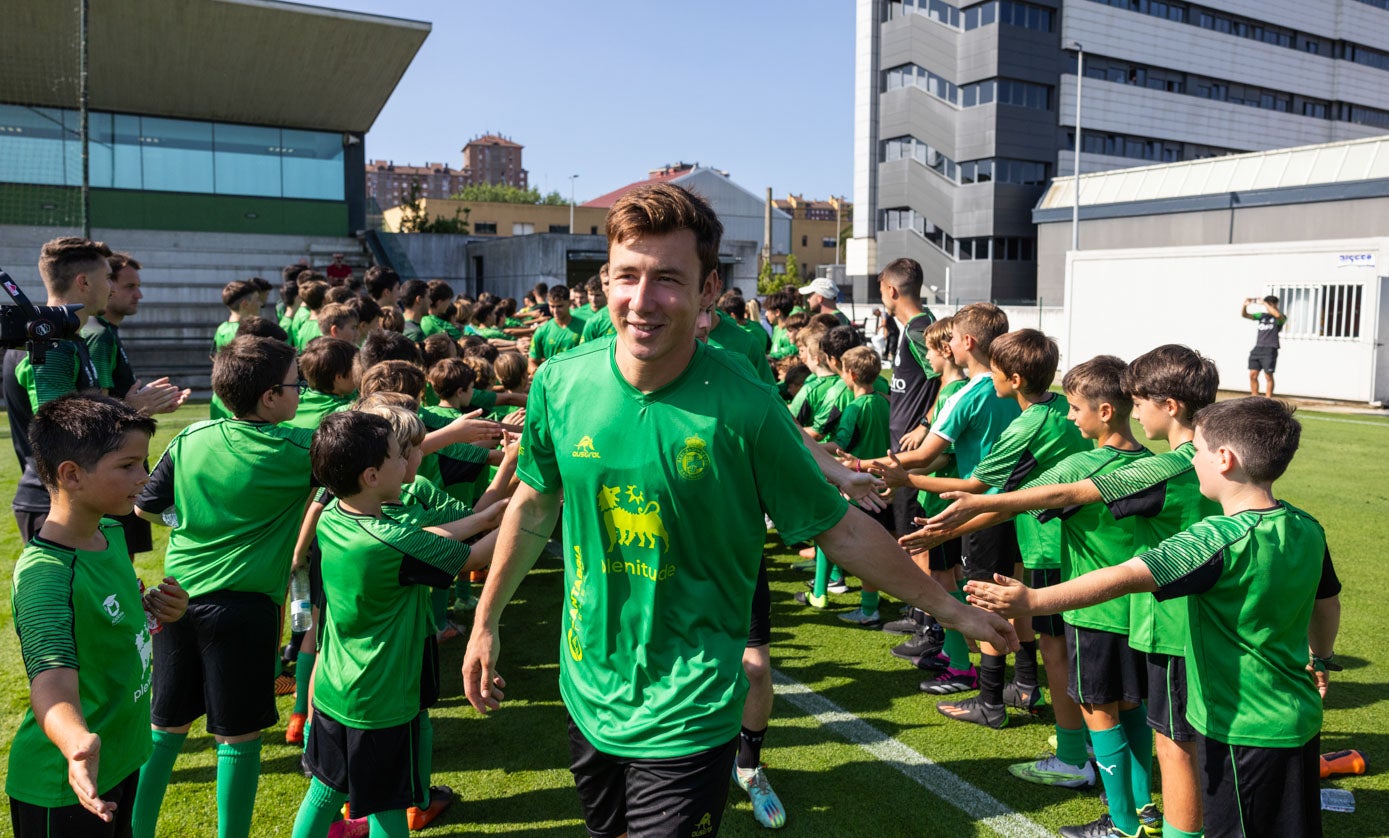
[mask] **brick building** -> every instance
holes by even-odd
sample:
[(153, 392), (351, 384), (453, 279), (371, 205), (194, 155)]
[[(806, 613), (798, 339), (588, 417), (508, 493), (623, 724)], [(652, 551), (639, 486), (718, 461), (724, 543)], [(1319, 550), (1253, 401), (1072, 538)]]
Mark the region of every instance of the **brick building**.
[(388, 160), (374, 160), (366, 164), (366, 192), (368, 200), (382, 210), (397, 206), (408, 199), (411, 182), (418, 183), (421, 198), (446, 199), (471, 184), (505, 184), (524, 190), (528, 188), (528, 171), (522, 167), (522, 145), (502, 136), (489, 134), (471, 139), (463, 149), (463, 167), (456, 169), (445, 163), (427, 163), (422, 166), (406, 164), (398, 165)]

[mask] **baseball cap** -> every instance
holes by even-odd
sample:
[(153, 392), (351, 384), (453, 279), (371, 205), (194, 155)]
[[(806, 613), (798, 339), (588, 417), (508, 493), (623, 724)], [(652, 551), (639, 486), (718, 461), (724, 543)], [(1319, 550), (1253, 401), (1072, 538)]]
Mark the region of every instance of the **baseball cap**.
[(798, 289), (801, 295), (817, 294), (821, 296), (836, 300), (839, 295), (839, 290), (836, 284), (829, 279), (824, 277), (815, 278), (809, 285)]

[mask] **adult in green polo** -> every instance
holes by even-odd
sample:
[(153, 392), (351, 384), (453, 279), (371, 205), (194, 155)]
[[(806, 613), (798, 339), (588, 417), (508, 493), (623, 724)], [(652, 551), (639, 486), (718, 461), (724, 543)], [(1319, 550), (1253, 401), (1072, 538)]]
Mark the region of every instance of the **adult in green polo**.
[(698, 312), (714, 303), (721, 224), (704, 200), (671, 183), (631, 190), (608, 213), (610, 309), (618, 330), (616, 339), (579, 347), (543, 365), (531, 388), (518, 473), (521, 483), (502, 524), (494, 565), (479, 603), (463, 668), (466, 696), (480, 712), (498, 708), (506, 681), (497, 673), (499, 617), (552, 533), (563, 506), (566, 603), (562, 617), (560, 687), (570, 718), (571, 763), (590, 835), (608, 838), (623, 835), (715, 835), (726, 800), (747, 685), (741, 664), (768, 514), (787, 540), (816, 539), (832, 560), (864, 579), (987, 641), (1017, 647), (1007, 625), (953, 600), (911, 562), (889, 534), (846, 503), (824, 479), (781, 402), (733, 356), (695, 342)]

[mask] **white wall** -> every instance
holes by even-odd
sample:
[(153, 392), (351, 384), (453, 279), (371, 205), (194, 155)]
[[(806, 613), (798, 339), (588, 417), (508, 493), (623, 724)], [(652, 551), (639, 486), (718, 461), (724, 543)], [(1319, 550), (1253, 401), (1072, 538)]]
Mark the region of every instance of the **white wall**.
[[(1304, 323), (1299, 331), (1290, 320), (1282, 339), (1276, 377), (1276, 394), (1374, 403), (1389, 399), (1389, 351), (1376, 344), (1387, 329), (1383, 314), (1389, 271), (1389, 238), (1372, 239), (1092, 251), (1069, 255), (1066, 329), (1072, 363), (1101, 353), (1114, 354), (1129, 360), (1163, 343), (1185, 344), (1214, 359), (1220, 371), (1220, 388), (1239, 391), (1248, 387), (1247, 356), (1255, 341), (1255, 323), (1238, 317), (1241, 299), (1266, 295), (1274, 286), (1363, 284), (1358, 337), (1337, 339), (1285, 333), (1317, 330)], [(1354, 254), (1371, 257), (1349, 265), (1341, 257)]]

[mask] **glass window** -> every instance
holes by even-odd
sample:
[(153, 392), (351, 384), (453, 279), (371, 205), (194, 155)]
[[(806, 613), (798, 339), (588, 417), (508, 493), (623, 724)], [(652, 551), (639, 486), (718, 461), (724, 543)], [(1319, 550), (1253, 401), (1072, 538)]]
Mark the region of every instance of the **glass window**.
[(140, 122), (140, 142), (143, 176), (142, 185), (145, 190), (204, 193), (214, 192), (215, 186), (212, 147), (212, 127), (211, 123), (148, 117), (141, 117)]
[(65, 176), (64, 147), (64, 131), (62, 113), (58, 109), (0, 105), (0, 182), (63, 185)]
[(997, 2), (988, 2), (981, 7), (980, 26), (990, 25), (996, 22), (997, 18)]
[(215, 124), (213, 133), (216, 186), (218, 194), (231, 194), (279, 197), (282, 193), (281, 180), (281, 131), (275, 128), (222, 124)]
[(289, 198), (302, 198), (326, 200), (342, 200), (344, 196), (344, 166), (341, 134), (284, 129), (281, 140), (283, 196)]

